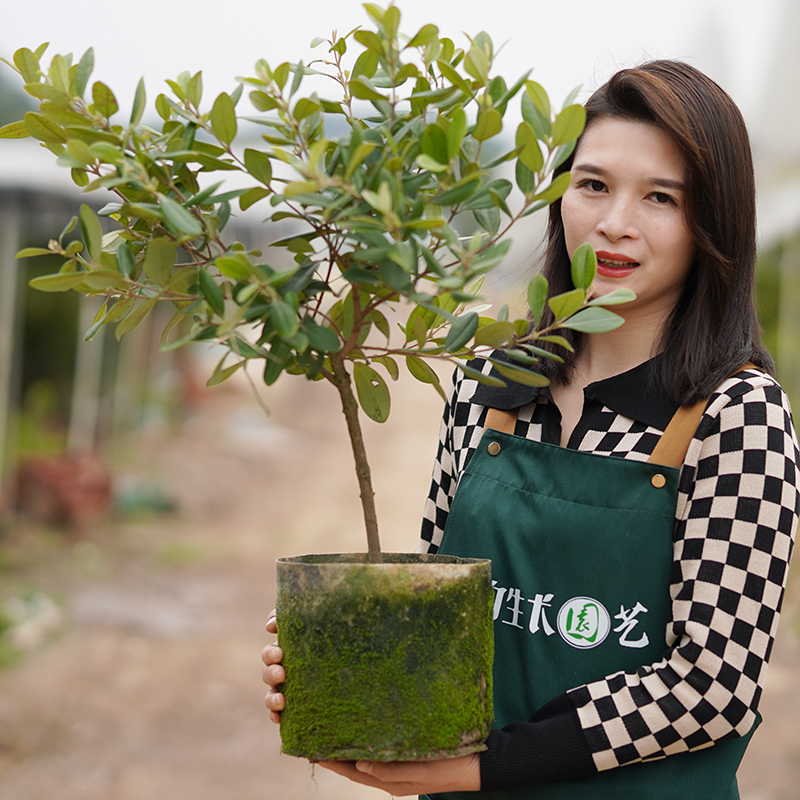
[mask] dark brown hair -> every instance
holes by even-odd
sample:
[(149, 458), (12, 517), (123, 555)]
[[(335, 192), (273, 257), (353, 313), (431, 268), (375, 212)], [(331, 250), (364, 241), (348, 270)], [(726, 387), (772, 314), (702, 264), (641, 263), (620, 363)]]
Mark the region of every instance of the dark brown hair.
[[(741, 114), (731, 98), (712, 80), (693, 67), (680, 62), (661, 60), (618, 72), (586, 102), (587, 131), (596, 120), (610, 117), (654, 124), (673, 139), (683, 158), (687, 172), (685, 215), (696, 244), (696, 256), (679, 301), (666, 324), (660, 340), (659, 379), (668, 395), (676, 402), (687, 404), (706, 397), (737, 368), (749, 360), (772, 373), (774, 366), (762, 343), (754, 302), (754, 280), (756, 255), (755, 184), (749, 138)], [(552, 295), (572, 288), (559, 201), (551, 205), (543, 270), (550, 283)], [(575, 355), (560, 364), (547, 359), (545, 369), (555, 379), (569, 383), (576, 362)], [(583, 335), (566, 331), (579, 353)], [(558, 171), (570, 169), (571, 158)]]

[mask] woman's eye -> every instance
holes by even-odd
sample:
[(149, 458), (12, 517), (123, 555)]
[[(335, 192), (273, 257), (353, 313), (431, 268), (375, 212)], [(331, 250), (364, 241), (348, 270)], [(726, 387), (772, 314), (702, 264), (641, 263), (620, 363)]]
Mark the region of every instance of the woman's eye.
[(650, 195), (659, 204), (675, 204), (675, 200), (669, 195), (665, 193), (659, 192), (655, 192)]
[(587, 188), (593, 192), (603, 192), (606, 188), (604, 182), (594, 179), (589, 178), (582, 180), (579, 184), (580, 187)]

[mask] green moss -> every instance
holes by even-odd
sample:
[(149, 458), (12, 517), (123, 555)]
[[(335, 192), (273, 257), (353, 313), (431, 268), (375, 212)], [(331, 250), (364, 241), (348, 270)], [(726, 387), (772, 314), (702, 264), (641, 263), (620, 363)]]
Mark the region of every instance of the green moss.
[[(297, 575), (279, 574), (278, 613), (280, 642), (285, 654), (287, 708), (282, 717), (281, 732), (284, 752), (312, 759), (424, 759), (481, 750), (492, 721), (491, 675), (493, 648), (490, 569), (488, 561), (466, 568), (455, 566), (458, 578), (444, 576), (436, 564), (459, 561), (449, 557), (440, 559), (427, 570), (423, 564), (350, 564), (345, 578), (344, 566), (332, 560), (318, 566), (305, 562)], [(388, 562), (401, 557), (386, 555)]]

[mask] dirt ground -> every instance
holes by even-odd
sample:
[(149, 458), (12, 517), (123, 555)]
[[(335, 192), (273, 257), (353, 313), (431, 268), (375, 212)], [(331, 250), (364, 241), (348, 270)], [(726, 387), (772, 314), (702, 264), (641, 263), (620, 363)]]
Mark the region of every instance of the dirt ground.
[[(43, 591), (57, 600), (63, 614), (56, 632), (13, 667), (0, 671), (0, 797), (4, 800), (142, 800), (159, 797), (181, 800), (319, 800), (358, 800), (385, 797), (383, 793), (359, 787), (279, 752), (279, 737), (262, 704), (259, 651), (270, 639), (262, 629), (274, 599), (274, 558), (298, 553), (363, 550), (356, 488), (336, 397), (323, 386), (285, 378), (265, 396), (273, 414), (268, 419), (244, 390), (224, 386), (209, 391), (175, 431), (150, 431), (115, 467), (121, 484), (157, 487), (176, 500), (176, 513), (135, 516), (101, 525), (78, 541), (24, 522), (5, 530), (0, 579), (24, 591)], [(385, 550), (414, 550), (436, 440), (441, 401), (430, 388), (400, 383), (389, 423), (368, 427)], [(762, 704), (765, 723), (755, 737), (739, 774), (743, 800), (796, 800), (800, 795), (800, 651), (797, 590), (785, 613)], [(299, 415), (309, 423), (301, 430), (295, 426)]]

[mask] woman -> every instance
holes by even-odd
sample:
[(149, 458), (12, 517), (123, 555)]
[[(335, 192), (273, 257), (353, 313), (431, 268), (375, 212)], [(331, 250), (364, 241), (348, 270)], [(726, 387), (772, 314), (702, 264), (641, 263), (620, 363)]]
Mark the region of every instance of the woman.
[[(747, 132), (735, 104), (713, 81), (684, 63), (658, 61), (618, 73), (587, 102), (587, 125), (570, 164), (571, 182), (561, 201), (551, 207), (545, 270), (554, 294), (570, 289), (569, 257), (584, 241), (596, 248), (599, 264), (594, 289), (598, 295), (622, 286), (635, 290), (637, 300), (616, 309), (626, 318), (621, 329), (601, 335), (570, 334), (576, 353), (563, 362), (542, 363), (552, 382), (546, 389), (486, 387), (458, 373), (447, 405), (423, 530), (423, 550), (492, 558), (495, 593), (495, 725), (483, 754), (424, 764), (330, 764), (332, 770), (398, 795), (490, 791), (509, 798), (738, 798), (734, 774), (757, 720), (757, 707), (780, 608), (798, 512), (798, 448), (787, 399), (771, 375), (772, 363), (762, 346), (754, 308), (755, 216), (754, 182)], [(265, 649), (267, 704), (276, 719), (284, 701), (275, 688), (283, 677), (279, 648)]]

